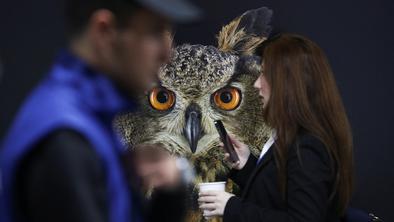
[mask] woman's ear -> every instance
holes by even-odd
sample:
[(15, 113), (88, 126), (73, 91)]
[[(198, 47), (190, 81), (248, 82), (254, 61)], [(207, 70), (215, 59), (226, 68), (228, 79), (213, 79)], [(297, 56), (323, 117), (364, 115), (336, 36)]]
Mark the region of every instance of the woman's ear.
[(258, 47), (263, 41), (267, 39), (272, 29), (270, 25), (271, 19), (273, 14), (272, 10), (271, 10), (266, 7), (256, 9), (247, 11), (243, 14), (232, 21), (227, 25), (223, 27), (218, 36), (218, 47), (220, 51), (232, 53), (238, 55), (253, 55)]

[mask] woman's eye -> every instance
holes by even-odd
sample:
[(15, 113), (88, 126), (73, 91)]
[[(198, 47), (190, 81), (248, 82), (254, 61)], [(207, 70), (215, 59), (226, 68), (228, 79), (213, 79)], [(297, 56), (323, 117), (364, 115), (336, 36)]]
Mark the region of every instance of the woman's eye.
[(157, 110), (163, 111), (168, 110), (173, 107), (173, 106), (175, 102), (175, 95), (173, 92), (162, 87), (156, 87), (150, 92), (149, 97), (149, 101), (152, 107)]
[(214, 99), (215, 105), (221, 109), (228, 111), (236, 109), (239, 105), (241, 101), (241, 95), (239, 89), (238, 89), (234, 87), (226, 87), (215, 92), (213, 99)]

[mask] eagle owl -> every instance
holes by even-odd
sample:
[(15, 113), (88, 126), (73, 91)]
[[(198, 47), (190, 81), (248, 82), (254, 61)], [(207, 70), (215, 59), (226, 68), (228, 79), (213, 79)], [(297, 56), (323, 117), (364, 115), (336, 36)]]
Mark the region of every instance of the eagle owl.
[(187, 44), (181, 45), (173, 49), (170, 62), (162, 66), (159, 72), (160, 84), (151, 89), (148, 94), (139, 98), (140, 110), (136, 113), (120, 115), (115, 123), (123, 137), (125, 142), (131, 149), (139, 144), (162, 144), (170, 153), (188, 158), (196, 170), (196, 178), (195, 183), (227, 180), (226, 176), (229, 170), (228, 166), (223, 162), (224, 151), (219, 147), (220, 139), (214, 125), (214, 120), (221, 120), (228, 132), (249, 146), (253, 155), (258, 155), (270, 132), (269, 128), (264, 124), (261, 100), (258, 95), (258, 91), (252, 86), (261, 72), (261, 58), (257, 55), (258, 47), (267, 37), (271, 29), (269, 24), (272, 14), (271, 10), (264, 7), (248, 11), (222, 28), (218, 36), (218, 46), (191, 45)]

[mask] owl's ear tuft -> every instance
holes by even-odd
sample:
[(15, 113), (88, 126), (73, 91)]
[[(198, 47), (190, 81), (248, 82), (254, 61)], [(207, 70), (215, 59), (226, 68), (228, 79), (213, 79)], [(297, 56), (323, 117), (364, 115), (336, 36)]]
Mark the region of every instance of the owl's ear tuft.
[(246, 12), (232, 21), (227, 25), (223, 27), (218, 36), (218, 46), (219, 50), (239, 55), (253, 55), (260, 44), (266, 39), (267, 39), (272, 29), (270, 24), (273, 13), (272, 11), (266, 7), (261, 7), (261, 8), (250, 10)]

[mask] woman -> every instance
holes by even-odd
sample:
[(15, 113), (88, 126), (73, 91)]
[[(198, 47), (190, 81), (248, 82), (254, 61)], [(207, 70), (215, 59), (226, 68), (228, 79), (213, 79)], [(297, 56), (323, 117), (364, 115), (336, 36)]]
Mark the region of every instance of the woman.
[[(233, 143), (240, 160), (235, 164), (231, 164), (232, 170), (229, 177), (240, 186), (242, 193), (241, 198), (229, 193), (213, 191), (200, 193), (199, 202), (205, 217), (223, 216), (224, 222), (239, 221), (258, 221), (271, 222), (290, 221), (317, 222), (338, 221), (343, 214), (351, 197), (352, 185), (352, 138), (350, 126), (332, 73), (326, 57), (321, 49), (313, 42), (301, 36), (290, 34), (282, 34), (264, 43), (262, 47), (263, 57), (263, 72), (255, 83), (255, 87), (259, 90), (264, 109), (264, 116), (266, 123), (274, 129), (271, 137), (265, 145), (259, 158), (252, 156), (247, 146), (231, 136)], [(224, 158), (228, 162), (228, 153)]]

